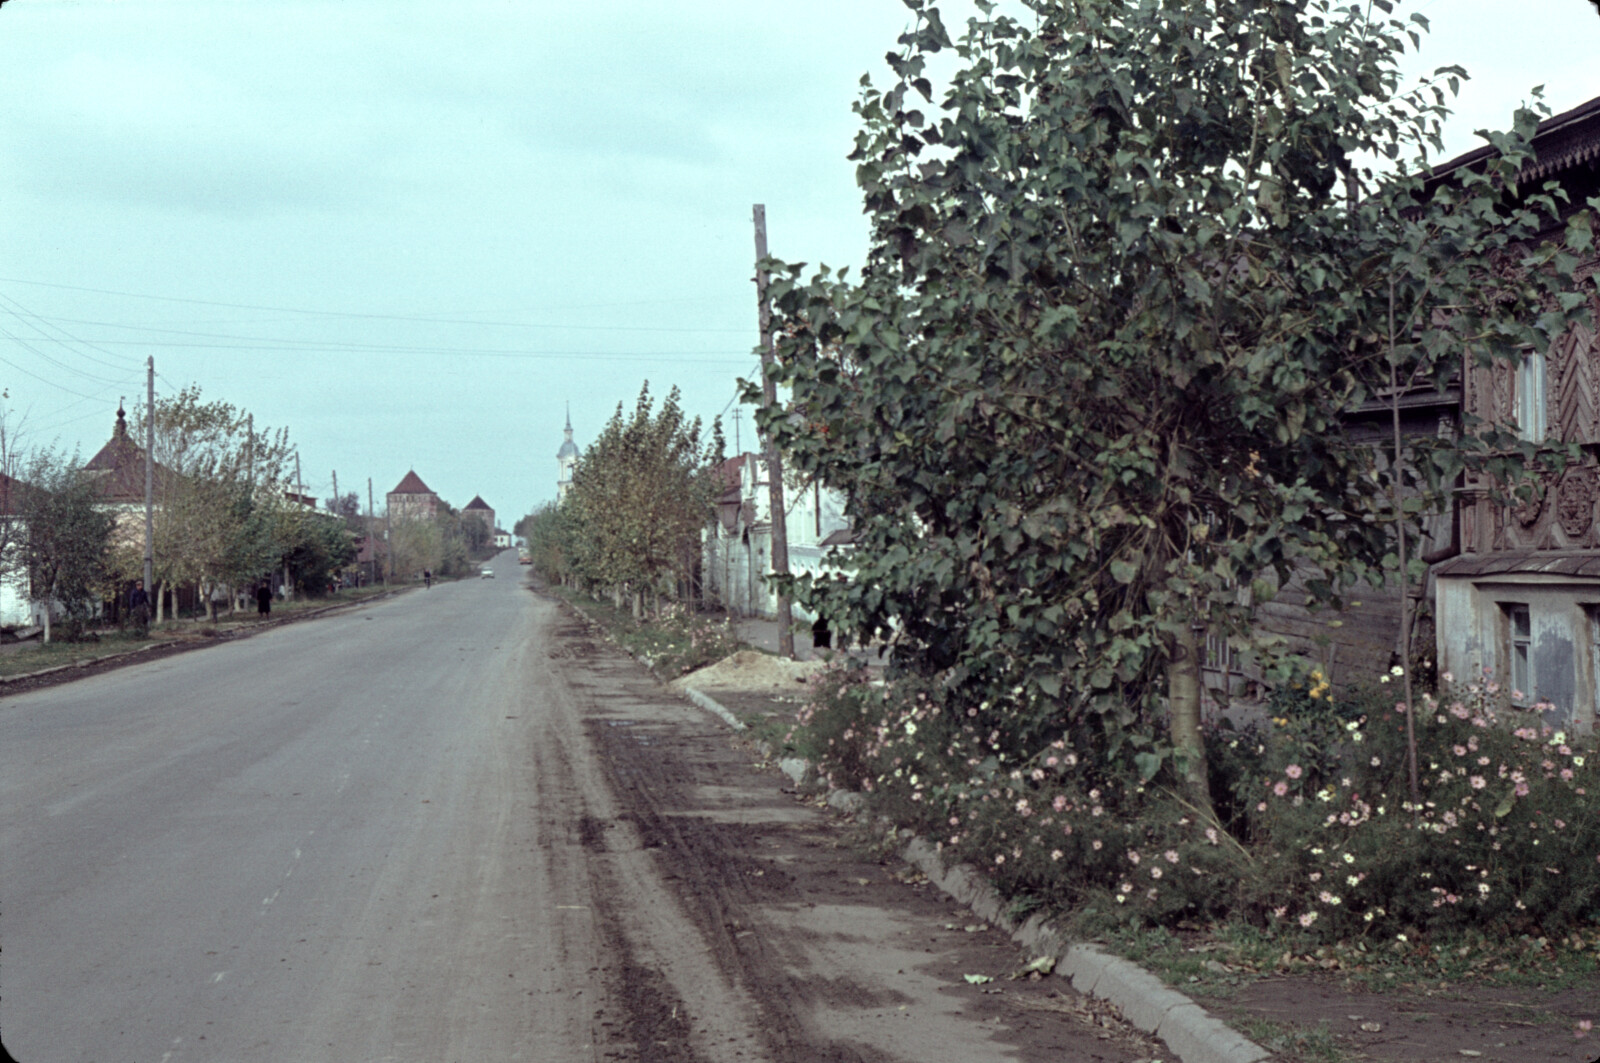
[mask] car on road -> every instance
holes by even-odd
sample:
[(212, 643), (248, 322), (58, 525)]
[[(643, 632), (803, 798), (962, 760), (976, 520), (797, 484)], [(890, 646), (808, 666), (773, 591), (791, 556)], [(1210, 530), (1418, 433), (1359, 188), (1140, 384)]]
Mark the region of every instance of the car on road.
[(488, 567), (483, 567), (480, 572), (480, 578), (485, 579), (490, 579), (494, 578), (494, 571)]

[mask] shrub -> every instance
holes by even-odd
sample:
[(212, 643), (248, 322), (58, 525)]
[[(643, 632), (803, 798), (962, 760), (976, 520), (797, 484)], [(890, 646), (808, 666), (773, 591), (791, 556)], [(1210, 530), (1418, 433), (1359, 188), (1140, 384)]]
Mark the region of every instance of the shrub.
[(832, 784), (870, 792), (878, 809), (926, 832), (939, 848), (981, 866), (1004, 891), (1065, 906), (1099, 896), (1131, 923), (1174, 924), (1178, 919), (1232, 917), (1329, 939), (1467, 927), (1553, 934), (1600, 921), (1600, 826), (1595, 757), (1533, 713), (1516, 711), (1503, 690), (1487, 679), (1422, 697), (1416, 717), (1420, 800), (1410, 799), (1403, 710), (1381, 685), (1335, 704), (1316, 680), (1272, 702), (1276, 716), (1244, 729), (1212, 728), (1207, 735), (1217, 819), (1208, 818), (1176, 793), (1106, 763), (1086, 763), (1063, 735), (1038, 741), (1028, 750), (994, 719), (993, 704), (962, 706), (948, 690), (914, 678), (880, 689), (847, 672), (829, 672), (816, 680), (793, 737)]

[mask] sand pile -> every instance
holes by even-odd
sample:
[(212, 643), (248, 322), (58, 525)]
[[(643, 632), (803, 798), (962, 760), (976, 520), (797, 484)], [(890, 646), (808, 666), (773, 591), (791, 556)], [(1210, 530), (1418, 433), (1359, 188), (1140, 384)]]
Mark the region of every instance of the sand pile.
[(793, 661), (748, 649), (739, 651), (715, 663), (676, 679), (669, 685), (679, 689), (687, 687), (703, 690), (727, 690), (793, 693), (801, 690), (803, 681), (810, 675), (826, 667), (823, 661)]

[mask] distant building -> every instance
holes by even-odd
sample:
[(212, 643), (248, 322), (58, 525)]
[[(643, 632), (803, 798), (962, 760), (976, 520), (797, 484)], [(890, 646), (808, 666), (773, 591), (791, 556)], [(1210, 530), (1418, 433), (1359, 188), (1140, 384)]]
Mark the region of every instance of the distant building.
[(580, 455), (579, 449), (574, 442), (569, 408), (564, 433), (564, 441), (557, 452), (558, 472), (558, 502), (564, 499), (571, 486), (573, 472)]
[(411, 520), (430, 519), (437, 515), (444, 506), (439, 496), (430, 489), (413, 470), (409, 472), (386, 496), (390, 520)]
[(495, 511), (485, 503), (481, 496), (475, 496), (460, 513), (463, 520), (470, 519), (478, 520), (484, 527), (487, 537), (492, 539), (496, 528), (495, 519)]

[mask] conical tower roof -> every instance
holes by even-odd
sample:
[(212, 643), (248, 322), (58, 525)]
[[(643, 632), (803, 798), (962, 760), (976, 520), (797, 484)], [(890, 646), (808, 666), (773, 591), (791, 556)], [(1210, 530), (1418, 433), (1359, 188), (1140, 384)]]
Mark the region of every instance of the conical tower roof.
[(409, 471), (406, 475), (389, 494), (434, 494), (414, 471)]

